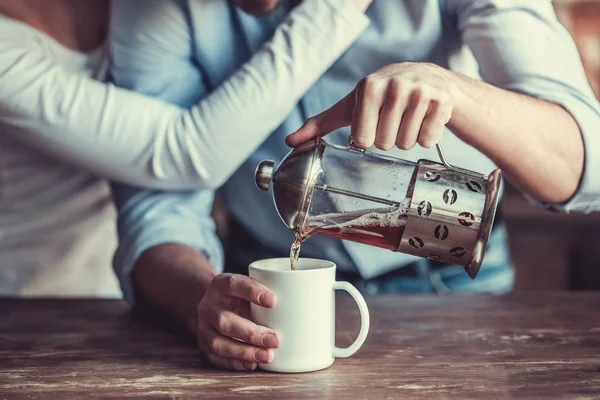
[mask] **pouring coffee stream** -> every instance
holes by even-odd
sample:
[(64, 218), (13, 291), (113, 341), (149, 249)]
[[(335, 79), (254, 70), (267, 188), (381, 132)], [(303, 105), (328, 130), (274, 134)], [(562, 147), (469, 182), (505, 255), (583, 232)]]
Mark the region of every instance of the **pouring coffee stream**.
[(489, 176), (449, 165), (439, 144), (438, 153), (441, 163), (425, 160), (413, 162), (367, 151), (356, 147), (349, 139), (348, 147), (332, 145), (319, 137), (294, 149), (285, 157), (276, 170), (273, 161), (266, 160), (259, 164), (255, 176), (257, 187), (266, 191), (271, 187), (276, 209), (284, 224), (297, 234), (291, 254), (291, 265), (299, 253), (300, 242), (313, 235), (325, 235), (366, 244), (447, 263), (462, 265), (471, 277), (475, 278), (479, 270), (491, 230), (497, 205), (501, 178), (500, 170), (493, 171)]

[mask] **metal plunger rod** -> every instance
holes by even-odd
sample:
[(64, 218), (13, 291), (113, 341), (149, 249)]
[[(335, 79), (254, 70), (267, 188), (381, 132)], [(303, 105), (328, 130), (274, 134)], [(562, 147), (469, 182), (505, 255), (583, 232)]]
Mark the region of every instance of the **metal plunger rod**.
[(373, 202), (380, 203), (390, 206), (396, 207), (400, 207), (400, 203), (398, 202), (388, 200), (377, 197), (361, 194), (345, 190), (327, 186), (327, 185), (321, 186), (323, 185), (315, 185), (315, 187), (332, 193), (340, 194), (356, 198)]

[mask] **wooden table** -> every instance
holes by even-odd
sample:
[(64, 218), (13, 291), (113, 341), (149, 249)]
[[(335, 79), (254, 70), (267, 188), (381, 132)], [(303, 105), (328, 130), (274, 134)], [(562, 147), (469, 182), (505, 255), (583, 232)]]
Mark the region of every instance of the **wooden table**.
[[(152, 322), (145, 316), (133, 313), (125, 303), (117, 301), (0, 300), (0, 399), (165, 398), (214, 398), (283, 399), (324, 398), (328, 399), (469, 398), (600, 398), (600, 294), (532, 293), (498, 297), (476, 296), (446, 297), (406, 297), (388, 296), (367, 298), (373, 321), (367, 344), (353, 358), (337, 361), (329, 370), (308, 374), (286, 375), (267, 373), (238, 373), (215, 369), (204, 363), (194, 348), (193, 339), (182, 331)], [(347, 297), (338, 300), (338, 344), (348, 343), (357, 331), (358, 313)]]

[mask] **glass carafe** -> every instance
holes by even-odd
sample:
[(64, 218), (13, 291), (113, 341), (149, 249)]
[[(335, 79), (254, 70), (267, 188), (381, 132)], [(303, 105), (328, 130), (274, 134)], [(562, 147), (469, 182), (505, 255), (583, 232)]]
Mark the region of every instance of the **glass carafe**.
[(497, 205), (501, 173), (497, 169), (489, 176), (449, 165), (444, 158), (442, 149), (438, 146), (441, 163), (425, 160), (412, 162), (356, 148), (350, 141), (348, 147), (331, 145), (319, 138), (306, 143), (290, 152), (275, 170), (273, 161), (262, 161), (255, 174), (257, 186), (263, 190), (272, 189), (275, 206), (284, 224), (304, 237), (320, 234), (464, 266), (472, 279), (477, 275), (493, 223)]

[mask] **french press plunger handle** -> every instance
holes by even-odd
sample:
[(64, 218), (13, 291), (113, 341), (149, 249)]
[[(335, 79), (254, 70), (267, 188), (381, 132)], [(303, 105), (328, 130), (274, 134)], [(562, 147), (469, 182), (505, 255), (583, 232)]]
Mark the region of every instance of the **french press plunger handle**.
[[(445, 157), (440, 143), (436, 143), (436, 149), (441, 162), (444, 166), (450, 170), (480, 177), (485, 177), (485, 175), (472, 171), (458, 167), (456, 167), (448, 163), (447, 159)], [(365, 149), (357, 146), (353, 140), (352, 136), (349, 136), (348, 141), (348, 145), (350, 149), (356, 151), (361, 152), (365, 152)]]

